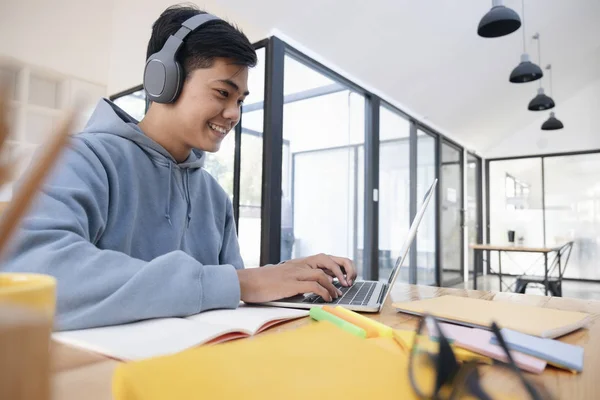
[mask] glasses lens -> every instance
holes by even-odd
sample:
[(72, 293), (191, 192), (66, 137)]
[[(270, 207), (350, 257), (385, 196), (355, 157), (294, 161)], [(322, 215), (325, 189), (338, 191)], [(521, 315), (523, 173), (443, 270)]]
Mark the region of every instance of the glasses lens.
[[(534, 399), (525, 385), (515, 371), (506, 365), (502, 364), (487, 365), (481, 364), (464, 365), (455, 380), (453, 386), (452, 400), (461, 399), (517, 399), (521, 400)], [(550, 398), (543, 388), (530, 380), (528, 381), (538, 395), (540, 399), (548, 399)]]
[(432, 318), (427, 317), (420, 323), (420, 328), (416, 335), (411, 351), (410, 366), (411, 380), (414, 389), (420, 396), (429, 398), (433, 397), (436, 392), (436, 382), (438, 363), (440, 352), (439, 334)]

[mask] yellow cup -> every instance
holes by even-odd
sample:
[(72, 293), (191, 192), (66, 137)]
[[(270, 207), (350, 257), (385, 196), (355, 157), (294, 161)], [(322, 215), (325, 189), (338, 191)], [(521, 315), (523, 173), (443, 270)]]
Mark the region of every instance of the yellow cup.
[(54, 319), (56, 304), (56, 281), (54, 277), (48, 275), (29, 273), (0, 273), (0, 305), (11, 304), (31, 309), (42, 313), (52, 320)]
[(0, 399), (23, 400), (29, 399), (50, 400), (50, 376), (51, 372), (50, 341), (56, 306), (56, 281), (53, 277), (41, 274), (21, 273), (0, 273)]

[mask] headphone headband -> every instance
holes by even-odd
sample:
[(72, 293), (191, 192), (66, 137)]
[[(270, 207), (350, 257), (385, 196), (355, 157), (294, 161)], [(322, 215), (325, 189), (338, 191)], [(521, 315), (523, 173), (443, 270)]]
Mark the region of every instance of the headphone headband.
[(181, 48), (186, 37), (192, 32), (196, 30), (206, 23), (213, 20), (220, 20), (220, 18), (210, 14), (198, 14), (184, 21), (181, 26), (175, 34), (169, 36), (165, 43), (159, 52), (152, 54), (148, 59), (144, 71), (144, 78), (143, 85), (146, 92), (146, 97), (148, 101), (163, 103), (173, 103), (177, 98), (183, 85), (184, 76), (182, 67), (177, 60), (177, 54)]
[(182, 27), (173, 35), (179, 38), (183, 41), (188, 34), (194, 31), (199, 28), (203, 24), (212, 20), (219, 20), (219, 18), (213, 15), (209, 14), (198, 14), (188, 19), (182, 23)]

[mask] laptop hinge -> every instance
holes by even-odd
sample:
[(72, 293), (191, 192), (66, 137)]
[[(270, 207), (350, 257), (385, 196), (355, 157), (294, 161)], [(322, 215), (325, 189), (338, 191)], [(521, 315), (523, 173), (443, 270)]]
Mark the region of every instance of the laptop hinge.
[(385, 283), (383, 288), (379, 295), (378, 304), (380, 304), (382, 303), (387, 292), (389, 284)]

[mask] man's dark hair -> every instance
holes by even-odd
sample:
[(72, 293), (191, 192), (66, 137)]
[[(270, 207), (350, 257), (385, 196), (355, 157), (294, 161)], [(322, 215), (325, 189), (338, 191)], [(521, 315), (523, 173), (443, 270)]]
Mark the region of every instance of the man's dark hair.
[[(237, 28), (222, 20), (216, 20), (205, 23), (198, 29), (187, 36), (182, 47), (178, 52), (177, 59), (183, 67), (186, 75), (199, 68), (210, 68), (213, 64), (215, 58), (228, 58), (233, 60), (235, 64), (248, 67), (254, 67), (257, 62), (256, 52), (246, 36)], [(169, 36), (177, 32), (183, 22), (196, 15), (205, 13), (192, 4), (170, 6), (166, 9), (154, 23), (152, 27), (152, 32), (147, 49), (147, 58), (161, 49)]]

